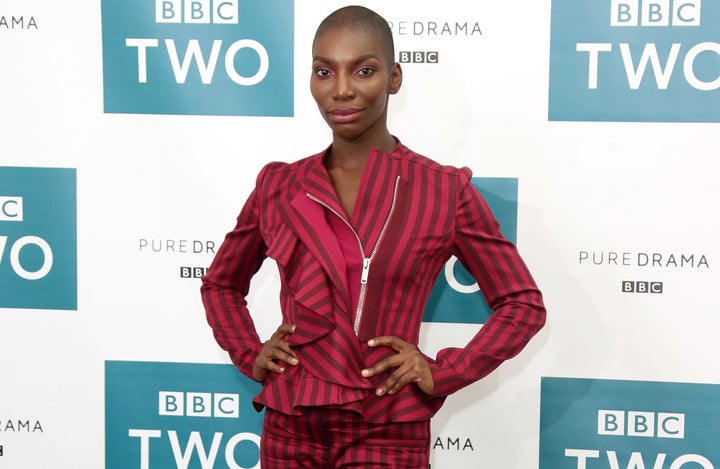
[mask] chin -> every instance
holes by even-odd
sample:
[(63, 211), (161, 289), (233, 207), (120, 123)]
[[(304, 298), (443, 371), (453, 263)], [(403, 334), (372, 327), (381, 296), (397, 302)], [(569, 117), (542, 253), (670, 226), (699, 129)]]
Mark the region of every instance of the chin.
[(357, 130), (353, 130), (346, 127), (336, 125), (331, 127), (334, 136), (336, 136), (345, 140), (355, 140), (362, 136), (364, 132), (358, 132)]

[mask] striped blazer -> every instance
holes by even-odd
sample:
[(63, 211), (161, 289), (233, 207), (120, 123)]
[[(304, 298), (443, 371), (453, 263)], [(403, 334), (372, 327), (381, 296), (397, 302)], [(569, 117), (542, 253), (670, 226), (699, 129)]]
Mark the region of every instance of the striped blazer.
[[(541, 294), (514, 245), (503, 237), (489, 207), (470, 181), (470, 169), (443, 166), (400, 145), (388, 153), (373, 151), (367, 160), (351, 223), (344, 214), (322, 161), (325, 152), (291, 163), (270, 163), (259, 172), (256, 186), (239, 215), (234, 229), (227, 235), (203, 281), (201, 296), (216, 340), (243, 374), (252, 378), (253, 363), (262, 346), (245, 300), (251, 279), (267, 256), (277, 261), (281, 279), (280, 298), (283, 322), (297, 325), (295, 333), (286, 337), (300, 360), (298, 367), (286, 366), (283, 374), (270, 373), (254, 403), (290, 414), (301, 414), (304, 406), (341, 406), (358, 411), (369, 422), (428, 420), (439, 409), (447, 395), (487, 375), (503, 361), (516, 355), (545, 323), (545, 312)], [(429, 294), (443, 266), (454, 254), (476, 280), (493, 313), (465, 348), (445, 348), (429, 361), (435, 385), (435, 396), (428, 396), (411, 383), (395, 394), (378, 397), (372, 391), (387, 379), (391, 371), (369, 378), (362, 378), (361, 370), (396, 352), (385, 347), (371, 348), (366, 345), (370, 338), (391, 334), (417, 346), (422, 317)], [(328, 216), (341, 217), (357, 239), (363, 262), (359, 301), (350, 305), (350, 287), (345, 262), (335, 234), (328, 224)]]

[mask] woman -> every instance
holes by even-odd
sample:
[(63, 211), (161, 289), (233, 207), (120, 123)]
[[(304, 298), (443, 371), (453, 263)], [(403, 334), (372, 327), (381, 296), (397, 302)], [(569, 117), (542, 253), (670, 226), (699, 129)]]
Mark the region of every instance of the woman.
[[(314, 40), (310, 90), (332, 133), (332, 143), (324, 152), (292, 163), (270, 163), (261, 170), (254, 189), (203, 280), (202, 296), (215, 337), (241, 372), (264, 385), (254, 402), (258, 409), (266, 407), (261, 446), (262, 468), (323, 467), (359, 467), (428, 468), (430, 441), (429, 421), (449, 394), (487, 375), (505, 360), (517, 354), (544, 323), (545, 312), (540, 293), (514, 245), (502, 236), (489, 208), (470, 181), (471, 170), (443, 166), (406, 148), (387, 129), (388, 97), (400, 90), (403, 71), (395, 61), (392, 34), (385, 20), (369, 9), (353, 6), (335, 11), (320, 24)], [(422, 354), (417, 347), (425, 303), (444, 263), (454, 254), (476, 279), (494, 313), (466, 347), (442, 349), (434, 359)], [(283, 323), (267, 342), (261, 343), (245, 303), (251, 278), (267, 256), (276, 260), (280, 273)]]

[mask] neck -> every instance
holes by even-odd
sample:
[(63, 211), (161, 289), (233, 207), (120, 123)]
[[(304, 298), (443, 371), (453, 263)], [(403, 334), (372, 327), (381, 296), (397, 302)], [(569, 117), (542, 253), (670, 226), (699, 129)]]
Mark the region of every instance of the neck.
[(360, 137), (351, 141), (340, 138), (336, 135), (334, 135), (331, 151), (326, 163), (327, 168), (340, 167), (347, 169), (361, 169), (365, 164), (369, 155), (374, 148), (384, 152), (388, 152), (397, 146), (397, 142), (386, 129), (383, 135), (372, 139)]

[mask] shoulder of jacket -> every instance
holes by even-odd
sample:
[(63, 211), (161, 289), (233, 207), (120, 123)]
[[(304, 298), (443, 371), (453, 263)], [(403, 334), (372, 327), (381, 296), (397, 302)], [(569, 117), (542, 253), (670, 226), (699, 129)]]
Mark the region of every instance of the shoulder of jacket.
[(316, 154), (314, 155), (308, 156), (290, 163), (278, 161), (269, 162), (263, 167), (258, 175), (257, 182), (260, 183), (268, 177), (275, 178), (279, 177), (287, 179), (292, 177), (311, 165), (312, 161), (322, 154)]
[(290, 163), (286, 162), (277, 161), (271, 162), (265, 165), (262, 171), (269, 172), (284, 172), (295, 171), (300, 169), (306, 166), (314, 158), (318, 155), (312, 155)]
[(469, 180), (472, 176), (472, 171), (466, 167), (457, 167), (450, 165), (444, 165), (430, 158), (415, 152), (403, 146), (397, 153), (397, 155), (405, 160), (410, 164), (419, 165), (430, 171), (441, 173), (456, 177), (463, 181)]

